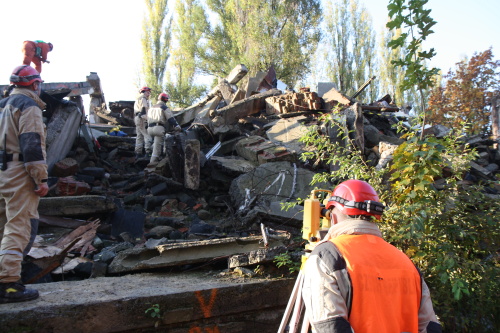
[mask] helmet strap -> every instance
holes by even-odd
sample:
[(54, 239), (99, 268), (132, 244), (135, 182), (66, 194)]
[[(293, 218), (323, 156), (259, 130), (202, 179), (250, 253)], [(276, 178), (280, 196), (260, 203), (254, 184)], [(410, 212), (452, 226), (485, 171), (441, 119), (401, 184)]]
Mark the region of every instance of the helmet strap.
[(338, 196), (334, 196), (329, 199), (333, 201), (337, 202), (343, 205), (348, 208), (353, 208), (365, 211), (369, 213), (376, 214), (382, 214), (384, 210), (385, 206), (382, 204), (378, 202), (370, 200), (367, 200), (363, 202), (360, 202), (350, 201)]

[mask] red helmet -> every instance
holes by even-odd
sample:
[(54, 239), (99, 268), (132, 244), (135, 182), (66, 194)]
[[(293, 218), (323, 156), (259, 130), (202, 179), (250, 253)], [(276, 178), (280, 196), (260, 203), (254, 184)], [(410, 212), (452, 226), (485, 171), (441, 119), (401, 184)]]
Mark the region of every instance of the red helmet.
[(334, 190), (329, 200), (326, 205), (326, 209), (331, 209), (333, 206), (338, 209), (343, 213), (347, 215), (368, 215), (375, 216), (378, 220), (384, 211), (384, 205), (379, 202), (379, 198), (373, 187), (366, 182), (359, 180), (347, 180), (338, 185)]
[(169, 95), (165, 93), (161, 93), (158, 97), (158, 100), (161, 101), (168, 102), (169, 98)]
[(143, 87), (138, 91), (141, 93), (145, 92), (146, 91), (151, 91), (151, 88), (150, 88), (146, 86), (144, 87)]
[(33, 82), (37, 81), (39, 82), (43, 82), (39, 73), (33, 67), (26, 65), (22, 65), (15, 68), (12, 73), (10, 77), (10, 83), (14, 85), (23, 86), (30, 86)]

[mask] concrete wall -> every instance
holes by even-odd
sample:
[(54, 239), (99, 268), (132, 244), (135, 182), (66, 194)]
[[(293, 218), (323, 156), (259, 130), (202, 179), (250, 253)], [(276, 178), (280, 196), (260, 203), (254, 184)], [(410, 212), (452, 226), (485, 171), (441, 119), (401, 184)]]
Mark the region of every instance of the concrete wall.
[[(40, 299), (23, 303), (0, 304), (0, 325), (2, 333), (19, 332), (83, 333), (126, 332), (163, 332), (176, 333), (187, 332), (200, 333), (204, 332), (223, 333), (253, 332), (264, 333), (277, 331), (295, 281), (294, 279), (284, 279), (264, 280), (252, 278), (224, 278), (216, 277), (217, 272), (192, 272), (194, 273), (141, 274), (74, 281), (58, 282), (32, 285), (28, 287), (39, 289)], [(158, 304), (160, 318), (154, 318), (144, 312)]]

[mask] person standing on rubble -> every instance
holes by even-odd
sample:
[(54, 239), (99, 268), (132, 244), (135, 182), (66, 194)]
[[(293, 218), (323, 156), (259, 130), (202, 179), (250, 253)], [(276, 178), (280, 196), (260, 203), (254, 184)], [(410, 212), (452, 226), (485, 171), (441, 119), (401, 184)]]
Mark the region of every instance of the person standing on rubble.
[(32, 62), (35, 66), (35, 68), (38, 73), (42, 73), (42, 63), (51, 63), (47, 59), (47, 54), (53, 50), (53, 46), (51, 42), (47, 43), (43, 41), (39, 40), (33, 41), (24, 41), (23, 44), (22, 51), (24, 55), (23, 64), (29, 66)]
[(8, 97), (0, 100), (0, 233), (0, 303), (6, 303), (26, 301), (36, 299), (39, 295), (37, 290), (26, 288), (21, 282), (21, 274), (23, 257), (28, 253), (37, 233), (38, 225), (38, 206), (40, 198), (48, 194), (48, 176), (46, 160), (45, 127), (42, 117), (42, 110), (46, 105), (40, 98), (42, 81), (38, 72), (30, 66), (24, 65), (15, 68), (9, 80), (15, 87)]
[(176, 120), (172, 112), (166, 104), (169, 100), (169, 96), (165, 93), (161, 93), (158, 97), (158, 103), (152, 106), (147, 112), (148, 130), (147, 128), (148, 133), (153, 139), (153, 149), (150, 164), (156, 164), (158, 161), (161, 154), (164, 137), (166, 131), (171, 128), (177, 132), (181, 131), (181, 127)]
[(373, 218), (380, 219), (384, 209), (375, 190), (366, 182), (358, 180), (348, 180), (338, 185), (334, 190), (325, 208), (330, 210), (331, 226), (325, 238), (313, 250), (304, 265), (304, 279), (302, 293), (307, 315), (314, 332), (318, 333), (345, 332), (381, 333), (404, 332), (421, 332), (434, 333), (441, 332), (441, 328), (433, 309), (429, 290), (420, 272), (405, 254), (384, 240), (380, 231)]
[(136, 126), (136, 135), (135, 154), (136, 158), (140, 158), (144, 156), (143, 150), (145, 150), (147, 156), (151, 156), (151, 142), (152, 140), (148, 133), (146, 128), (147, 122), (147, 112), (150, 106), (150, 102), (149, 100), (151, 92), (151, 88), (147, 87), (142, 87), (139, 91), (140, 95), (139, 96), (134, 104), (134, 111), (135, 115), (134, 122)]

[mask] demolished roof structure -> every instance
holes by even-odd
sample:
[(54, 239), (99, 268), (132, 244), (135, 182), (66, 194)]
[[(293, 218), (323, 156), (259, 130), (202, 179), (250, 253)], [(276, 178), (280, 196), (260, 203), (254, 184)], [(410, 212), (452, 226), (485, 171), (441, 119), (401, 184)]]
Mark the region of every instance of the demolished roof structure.
[[(84, 270), (83, 277), (102, 276), (222, 260), (232, 268), (271, 262), (275, 255), (301, 245), (293, 242), (293, 236), (299, 234), (302, 227), (302, 205), (285, 211), (280, 204), (308, 197), (313, 188), (310, 184), (316, 170), (314, 165), (307, 165), (298, 158), (306, 148), (299, 140), (311, 125), (317, 124), (319, 115), (340, 106), (339, 121), (349, 132), (352, 140), (371, 166), (384, 169), (390, 161), (392, 152), (403, 141), (391, 125), (408, 117), (387, 95), (374, 103), (364, 104), (331, 87), (323, 96), (305, 87), (298, 92), (276, 89), (276, 75), (273, 69), (248, 78), (248, 69), (240, 64), (201, 100), (188, 108), (175, 111), (175, 117), (184, 130), (180, 133), (166, 136), (165, 157), (156, 165), (149, 165), (148, 160), (134, 158), (135, 137), (133, 125), (133, 101), (111, 102), (107, 110), (97, 74), (92, 72), (85, 83), (45, 84), (46, 91), (56, 100), (47, 114), (47, 157), (50, 173), (50, 196), (41, 199), (39, 208), (41, 227), (37, 242), (30, 253), (31, 262), (37, 269), (26, 273), (25, 280), (31, 282), (51, 280), (65, 274), (74, 274), (90, 264), (92, 268)], [(497, 180), (500, 157), (493, 141), (475, 136), (466, 142), (479, 151), (480, 158), (471, 165), (469, 181), (481, 179)], [(89, 124), (83, 115), (82, 94), (91, 95), (90, 113), (99, 119), (98, 124)], [(426, 129), (426, 135), (443, 136), (447, 130), (439, 125)], [(117, 125), (127, 136), (116, 136), (104, 134)], [(78, 106), (56, 103), (65, 96), (70, 97)], [(321, 183), (314, 187), (331, 189), (333, 184)], [(330, 138), (336, 138), (336, 128), (328, 128)], [(44, 235), (43, 229), (52, 231)]]

